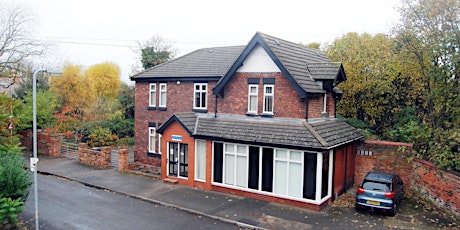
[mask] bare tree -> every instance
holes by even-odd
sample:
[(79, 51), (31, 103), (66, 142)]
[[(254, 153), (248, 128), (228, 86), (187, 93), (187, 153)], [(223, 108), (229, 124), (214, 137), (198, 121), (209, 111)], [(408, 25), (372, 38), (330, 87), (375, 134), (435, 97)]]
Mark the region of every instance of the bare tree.
[(34, 38), (33, 34), (34, 24), (34, 17), (24, 5), (19, 4), (0, 2), (0, 78), (9, 78), (10, 85), (5, 87), (9, 87), (16, 82), (16, 78), (25, 75), (27, 70), (27, 59), (33, 57), (38, 56), (43, 54), (47, 46), (46, 44)]
[(173, 48), (173, 42), (158, 35), (153, 35), (149, 40), (143, 41), (138, 41), (138, 47), (134, 51), (139, 59), (139, 63), (141, 64), (142, 68), (137, 65), (133, 66), (133, 73), (139, 72), (143, 69), (147, 69), (168, 61), (175, 57), (177, 50)]

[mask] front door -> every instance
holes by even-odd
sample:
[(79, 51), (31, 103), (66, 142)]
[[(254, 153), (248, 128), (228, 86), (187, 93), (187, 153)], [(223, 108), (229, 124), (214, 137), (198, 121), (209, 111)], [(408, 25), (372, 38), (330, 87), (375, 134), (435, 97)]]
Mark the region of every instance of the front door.
[(180, 143), (170, 142), (169, 145), (169, 175), (172, 176), (188, 177), (188, 146), (189, 145)]

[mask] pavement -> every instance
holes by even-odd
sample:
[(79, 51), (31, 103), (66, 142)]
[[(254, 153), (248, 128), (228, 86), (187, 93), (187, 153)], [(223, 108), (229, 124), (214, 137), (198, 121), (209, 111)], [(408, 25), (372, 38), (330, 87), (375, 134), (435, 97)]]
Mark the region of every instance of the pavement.
[[(117, 168), (100, 169), (80, 164), (77, 160), (66, 158), (54, 158), (41, 154), (38, 166), (38, 173), (55, 176), (78, 182), (91, 187), (102, 189), (167, 207), (183, 210), (193, 214), (204, 216), (235, 224), (243, 229), (315, 229), (319, 228), (326, 229), (334, 229), (338, 227), (345, 229), (354, 229), (365, 226), (366, 230), (370, 226), (360, 224), (372, 222), (377, 229), (384, 228), (395, 228), (395, 222), (402, 221), (405, 227), (399, 229), (421, 229), (432, 229), (430, 223), (416, 222), (413, 217), (401, 219), (401, 217), (377, 217), (355, 212), (353, 208), (335, 208), (328, 206), (320, 212), (249, 198), (222, 193), (198, 189), (176, 184), (169, 184), (157, 179), (130, 173), (124, 173), (118, 172)], [(39, 188), (45, 191), (46, 188)], [(25, 154), (26, 158), (30, 157)]]

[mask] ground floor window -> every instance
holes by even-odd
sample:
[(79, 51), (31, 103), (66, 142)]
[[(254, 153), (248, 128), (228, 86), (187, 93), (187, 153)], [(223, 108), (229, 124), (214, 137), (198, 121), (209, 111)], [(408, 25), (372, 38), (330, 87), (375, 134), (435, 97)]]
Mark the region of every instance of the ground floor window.
[(168, 150), (169, 152), (168, 167), (169, 169), (167, 174), (171, 176), (188, 177), (188, 146), (189, 145), (180, 143), (171, 142), (170, 141)]
[(320, 153), (286, 149), (244, 145), (231, 143), (213, 142), (213, 183), (245, 190), (255, 190), (264, 193), (269, 193), (283, 197), (318, 201), (325, 196), (323, 192), (328, 191), (330, 182), (329, 172), (330, 168), (328, 163), (324, 164), (323, 162), (329, 162), (328, 153)]
[(198, 180), (205, 181), (206, 177), (206, 140), (196, 140), (195, 148), (195, 179)]

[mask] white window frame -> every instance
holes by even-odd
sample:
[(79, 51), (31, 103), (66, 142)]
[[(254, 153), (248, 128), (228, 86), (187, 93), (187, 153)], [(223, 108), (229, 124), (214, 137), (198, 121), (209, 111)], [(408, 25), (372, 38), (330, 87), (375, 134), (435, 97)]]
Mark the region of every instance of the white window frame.
[[(248, 87), (248, 113), (253, 114), (257, 114), (258, 110), (258, 85), (254, 84), (249, 84)], [(251, 110), (251, 97), (255, 97), (256, 98), (255, 103), (255, 110)], [(255, 93), (251, 93), (251, 89), (254, 88), (256, 89), (256, 91)]]
[[(206, 83), (194, 83), (194, 92), (193, 99), (194, 97), (193, 104), (193, 108), (196, 109), (207, 109), (207, 96), (208, 84)], [(200, 102), (198, 108), (196, 105), (196, 94), (199, 93), (199, 98)], [(201, 103), (204, 98), (204, 100), (205, 106), (203, 107), (200, 105), (203, 103)], [(202, 86), (205, 86), (205, 90), (202, 89)], [(199, 88), (197, 91), (197, 86), (199, 86)], [(203, 94), (201, 93), (204, 93), (204, 97), (203, 99)]]
[(326, 112), (327, 108), (327, 96), (326, 92), (323, 96), (323, 102), (322, 100), (323, 106), (322, 105), (323, 109), (322, 107), (322, 113), (326, 113), (327, 111)]
[[(270, 85), (272, 84), (268, 85), (264, 85), (264, 96), (263, 113), (266, 114), (270, 114), (270, 115), (274, 114), (274, 85)], [(267, 97), (271, 97), (272, 99), (271, 110), (273, 111), (268, 111), (266, 110), (267, 104)], [(272, 92), (271, 93), (267, 93), (266, 90), (268, 88), (272, 88)]]
[(149, 86), (149, 106), (152, 107), (156, 107), (156, 83), (151, 83)]
[[(222, 172), (223, 180), (223, 184), (239, 188), (247, 188), (248, 178), (249, 163), (248, 160), (249, 156), (248, 151), (248, 146), (246, 145), (237, 144), (229, 143), (224, 143), (223, 148), (224, 148), (223, 155), (223, 174)], [(238, 172), (241, 172), (237, 169), (239, 168), (237, 164), (237, 159), (242, 157), (246, 158), (245, 161), (245, 165), (243, 165), (243, 168), (245, 168), (246, 172), (244, 176), (244, 181), (243, 186), (238, 185), (237, 180), (241, 178), (239, 177), (238, 176)], [(226, 181), (226, 170), (227, 172), (226, 160), (229, 156), (233, 156), (233, 172), (232, 170), (233, 183), (230, 183)], [(234, 150), (235, 151), (231, 152), (226, 151), (226, 146), (228, 145), (232, 145), (234, 146)], [(244, 153), (238, 153), (237, 148), (238, 150), (238, 146), (242, 146), (246, 148)]]
[[(323, 152), (317, 152), (309, 151), (290, 149), (284, 149), (268, 147), (273, 149), (273, 176), (275, 176), (275, 165), (276, 151), (278, 150), (297, 151), (302, 153), (302, 159), (298, 161), (293, 160), (293, 161), (302, 165), (302, 172), (304, 172), (305, 170), (305, 163), (304, 159), (306, 154), (317, 154), (316, 179), (316, 185), (315, 198), (311, 199), (300, 197), (296, 197), (288, 195), (283, 195), (273, 192), (262, 191), (262, 160), (259, 160), (259, 182), (258, 189), (253, 189), (240, 187), (235, 185), (229, 185), (224, 182), (225, 178), (225, 159), (222, 166), (222, 182), (214, 182), (214, 163), (211, 167), (212, 171), (211, 176), (211, 184), (214, 185), (226, 188), (235, 189), (259, 194), (269, 196), (277, 197), (285, 199), (294, 200), (317, 205), (322, 204), (326, 201), (331, 198), (332, 192), (332, 186), (333, 164), (334, 160), (333, 149), (329, 153), (329, 163), (328, 192), (325, 197), (321, 198), (322, 180), (322, 172)], [(255, 146), (260, 148), (259, 155), (260, 159), (262, 159), (263, 151), (264, 146)], [(214, 162), (214, 147), (216, 142), (212, 141), (212, 162)], [(237, 143), (218, 142), (223, 144), (224, 152), (224, 158), (225, 156), (225, 144), (233, 144), (237, 145)], [(248, 164), (247, 173), (249, 170), (249, 145), (247, 145), (248, 160)], [(304, 177), (303, 173), (302, 174), (301, 186), (303, 192)], [(275, 184), (273, 184), (273, 189), (275, 189)], [(248, 177), (245, 183), (247, 184)]]
[[(281, 149), (275, 149), (274, 152), (274, 157), (273, 180), (273, 193), (285, 196), (293, 197), (298, 198), (303, 198), (302, 193), (303, 189), (304, 177), (303, 179), (304, 165), (304, 152), (302, 151), (297, 150)], [(300, 197), (292, 195), (292, 188), (290, 188), (290, 178), (292, 177), (290, 174), (290, 168), (291, 168), (293, 164), (300, 164), (301, 168), (300, 179), (301, 183), (300, 190)], [(281, 181), (276, 181), (277, 175), (276, 166), (277, 161), (278, 162), (282, 162), (286, 163), (286, 178), (281, 179)], [(286, 189), (285, 194), (275, 192), (278, 184), (284, 184), (286, 185)], [(291, 158), (291, 154), (292, 152), (296, 152), (300, 153), (301, 159), (297, 160)], [(281, 151), (285, 151), (286, 153), (286, 158), (281, 158), (277, 157), (277, 153)]]
[[(167, 101), (167, 83), (160, 83), (159, 88), (159, 107), (166, 107)], [(163, 98), (164, 96), (164, 104), (162, 104)], [(164, 89), (163, 87), (164, 85)]]
[[(205, 182), (206, 180), (206, 140), (198, 139), (196, 139), (195, 142), (195, 180)], [(202, 155), (200, 158), (200, 154), (203, 154), (203, 152), (199, 152), (197, 146), (198, 146), (198, 142), (204, 142), (205, 150), (204, 148), (204, 162), (199, 163), (201, 158), (203, 157)], [(199, 172), (203, 172), (204, 176), (205, 177), (199, 177), (198, 171)]]
[[(149, 131), (148, 144), (148, 151), (151, 153), (155, 153), (156, 141), (156, 128), (154, 127), (149, 127)], [(152, 138), (153, 136), (153, 140), (152, 142)], [(153, 135), (152, 133), (153, 130)]]

